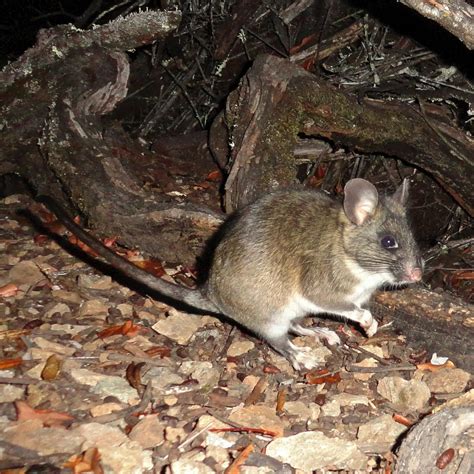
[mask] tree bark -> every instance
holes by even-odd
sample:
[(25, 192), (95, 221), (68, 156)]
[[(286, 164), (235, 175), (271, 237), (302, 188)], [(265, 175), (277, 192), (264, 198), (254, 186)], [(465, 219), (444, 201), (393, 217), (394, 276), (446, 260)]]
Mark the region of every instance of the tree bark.
[(467, 2), (460, 0), (400, 0), (401, 3), (416, 11), (425, 17), (438, 23), (455, 36), (459, 38), (470, 50), (474, 49), (474, 7)]
[[(428, 116), (424, 110), (407, 104), (366, 99), (362, 101), (335, 88), (286, 60), (270, 56), (259, 56), (238, 87), (228, 98), (226, 110), (213, 125), (210, 142), (217, 160), (228, 172), (225, 201), (227, 211), (232, 211), (276, 188), (294, 185), (297, 166), (293, 151), (299, 136), (322, 139), (338, 146), (356, 150), (362, 153), (380, 154), (406, 161), (432, 175), (440, 184), (469, 214), (474, 215), (474, 164), (472, 158), (472, 146), (465, 133), (439, 118), (442, 114)], [(230, 160), (228, 158), (229, 144), (231, 144)]]
[(137, 246), (158, 257), (170, 261), (193, 263), (204, 242), (221, 221), (220, 216), (203, 206), (180, 202), (178, 198), (163, 195), (146, 188), (156, 168), (156, 157), (141, 146), (138, 141), (132, 141), (120, 127), (109, 127), (105, 132), (101, 117), (115, 108), (128, 92), (129, 63), (125, 51), (163, 37), (178, 26), (180, 19), (179, 12), (142, 12), (92, 30), (82, 31), (70, 26), (64, 26), (42, 31), (36, 45), (25, 53), (20, 59), (3, 70), (0, 77), (3, 98), (1, 110), (5, 127), (2, 137), (3, 156), (0, 162), (0, 174), (12, 173), (21, 175), (37, 194), (48, 194), (72, 208), (76, 206), (88, 219), (90, 225), (107, 236), (119, 236), (122, 243), (130, 247)]
[(416, 348), (421, 347), (432, 353), (436, 352), (441, 355), (450, 357), (456, 365), (472, 372), (474, 371), (474, 353), (472, 349), (472, 342), (474, 338), (474, 315), (473, 306), (447, 293), (441, 294), (422, 289), (413, 288), (401, 291), (381, 292), (375, 298), (372, 304), (372, 309), (375, 315), (393, 320), (393, 327), (406, 337), (409, 345)]
[(474, 406), (471, 396), (471, 401), (467, 406), (449, 407), (425, 418), (413, 428), (404, 440), (398, 454), (398, 460), (395, 471), (396, 474), (414, 473), (433, 474), (441, 472), (448, 474), (468, 474), (473, 472), (474, 466)]

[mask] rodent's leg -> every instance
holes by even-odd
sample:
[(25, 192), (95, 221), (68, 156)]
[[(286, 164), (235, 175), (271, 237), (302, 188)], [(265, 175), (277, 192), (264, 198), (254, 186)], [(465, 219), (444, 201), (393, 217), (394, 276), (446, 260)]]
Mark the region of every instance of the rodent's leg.
[(351, 320), (358, 322), (365, 331), (367, 336), (371, 337), (377, 332), (378, 324), (374, 318), (369, 310), (358, 307), (354, 305), (352, 310), (347, 310), (335, 311), (334, 314), (341, 315)]
[[(286, 328), (284, 334), (281, 325), (277, 327), (273, 327), (270, 334), (267, 333), (263, 335), (268, 344), (277, 352), (289, 360), (295, 370), (301, 370), (302, 368), (311, 369), (317, 367), (317, 364), (312, 356), (307, 353), (311, 350), (306, 347), (299, 347), (290, 342), (288, 338), (288, 328)], [(276, 330), (278, 327), (280, 334), (278, 334)]]
[(313, 327), (311, 328), (304, 327), (298, 322), (291, 322), (290, 327), (290, 331), (295, 334), (301, 336), (315, 336), (319, 339), (325, 340), (331, 345), (335, 345), (341, 343), (339, 336), (333, 331), (326, 328)]

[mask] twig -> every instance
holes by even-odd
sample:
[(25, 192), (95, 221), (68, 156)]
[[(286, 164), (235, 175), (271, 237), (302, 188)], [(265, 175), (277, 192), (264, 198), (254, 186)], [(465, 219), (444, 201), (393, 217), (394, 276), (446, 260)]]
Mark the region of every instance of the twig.
[(349, 372), (372, 373), (379, 373), (397, 371), (414, 371), (418, 369), (414, 366), (410, 365), (388, 366), (378, 367), (361, 367), (353, 365), (349, 365), (344, 368)]

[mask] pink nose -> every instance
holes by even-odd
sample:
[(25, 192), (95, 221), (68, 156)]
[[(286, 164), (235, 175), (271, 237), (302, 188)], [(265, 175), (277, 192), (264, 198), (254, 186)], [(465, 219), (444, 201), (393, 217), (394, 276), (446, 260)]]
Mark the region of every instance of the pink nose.
[(421, 280), (422, 276), (422, 272), (421, 268), (417, 267), (413, 267), (415, 268), (408, 269), (407, 274), (409, 281), (416, 282)]

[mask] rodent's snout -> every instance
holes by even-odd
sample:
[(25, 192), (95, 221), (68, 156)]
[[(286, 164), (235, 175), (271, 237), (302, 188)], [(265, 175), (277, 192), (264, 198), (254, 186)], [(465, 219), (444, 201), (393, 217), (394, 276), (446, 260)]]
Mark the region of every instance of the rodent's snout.
[(421, 281), (423, 272), (423, 261), (421, 257), (417, 256), (415, 262), (415, 264), (408, 264), (407, 263), (405, 272), (406, 274), (406, 281), (409, 282), (416, 282)]

